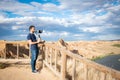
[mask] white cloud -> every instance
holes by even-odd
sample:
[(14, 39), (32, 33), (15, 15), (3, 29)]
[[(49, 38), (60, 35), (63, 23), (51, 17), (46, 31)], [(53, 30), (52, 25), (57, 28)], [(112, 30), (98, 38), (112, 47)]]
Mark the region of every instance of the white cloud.
[(106, 34), (104, 35), (99, 35), (92, 38), (92, 39), (99, 40), (111, 40), (120, 39), (120, 35), (112, 34)]
[(48, 3), (43, 5), (43, 10), (50, 11), (59, 11), (60, 10), (59, 6), (56, 5), (51, 3)]
[(120, 5), (116, 5), (118, 6), (111, 6), (106, 9), (109, 10), (113, 12), (116, 11), (120, 11)]
[(44, 40), (45, 37), (46, 40), (50, 40), (48, 39), (55, 41), (57, 38), (57, 40), (62, 38), (62, 39), (70, 41), (68, 40), (85, 40), (85, 37), (84, 36), (86, 35), (82, 34), (76, 34), (64, 31), (58, 31), (60, 32), (56, 31), (52, 32), (48, 31), (44, 31), (41, 35), (41, 36)]
[[(69, 0), (71, 1), (65, 0), (59, 0), (60, 4), (58, 5), (57, 5), (53, 3), (47, 3), (43, 4), (36, 2), (32, 2), (29, 4), (25, 3), (21, 3), (15, 0), (13, 0), (7, 1), (3, 0), (1, 1), (0, 2), (0, 11), (1, 9), (0, 16), (1, 20), (0, 21), (0, 26), (7, 26), (7, 27), (12, 29), (13, 30), (23, 29), (25, 30), (27, 29), (29, 25), (34, 25), (38, 27), (40, 27), (42, 26), (49, 29), (49, 30), (42, 34), (43, 36), (48, 37), (62, 37), (70, 39), (70, 37), (73, 39), (81, 39), (85, 38), (82, 33), (83, 32), (80, 32), (80, 34), (76, 33), (75, 31), (71, 33), (70, 31), (65, 31), (67, 28), (71, 30), (70, 28), (75, 29), (72, 27), (78, 27), (80, 31), (82, 30), (84, 32), (91, 32), (91, 34), (99, 33), (103, 32), (104, 34), (105, 30), (107, 33), (111, 33), (109, 31), (107, 32), (107, 28), (108, 29), (112, 32), (110, 29), (119, 29), (120, 21), (120, 15), (119, 13), (120, 9), (120, 5), (115, 5), (109, 4), (111, 0), (100, 0), (102, 1), (94, 0)], [(17, 17), (9, 18), (10, 14), (17, 16)], [(116, 32), (112, 34), (116, 34)], [(22, 16), (23, 17), (18, 17), (20, 16)], [(80, 35), (81, 33), (83, 35)], [(103, 34), (102, 37), (104, 37)], [(118, 32), (117, 33), (118, 35)], [(99, 35), (98, 36), (99, 38)]]
[[(0, 1), (0, 9), (3, 10), (13, 12), (21, 11), (25, 11), (34, 10), (35, 8), (34, 7), (29, 5), (29, 4), (20, 3), (14, 0), (8, 1), (2, 1), (4, 0)], [(14, 4), (14, 5), (13, 6), (13, 4)]]
[(17, 36), (23, 37), (26, 37), (28, 35), (26, 34), (21, 34)]
[(12, 26), (12, 30), (18, 30), (20, 27), (21, 26)]
[(103, 7), (103, 6), (106, 1), (104, 0), (99, 1), (97, 0), (92, 1), (94, 0), (69, 0), (71, 1), (63, 0), (59, 0), (61, 3), (61, 7), (65, 9), (69, 9), (75, 11), (79, 11), (88, 10), (92, 10), (98, 8)]
[(64, 37), (69, 35), (71, 33), (63, 31), (59, 32), (56, 31), (52, 32), (48, 31), (44, 31), (43, 35), (42, 33), (41, 35), (44, 37)]
[[(72, 21), (65, 18), (61, 18), (49, 17), (38, 17), (38, 18), (44, 27), (45, 26), (56, 26), (60, 27), (58, 26), (65, 27), (69, 27), (72, 23), (71, 24)], [(71, 22), (70, 23), (70, 21), (71, 21)]]
[(87, 28), (83, 28), (81, 29), (85, 32), (88, 32), (99, 33), (103, 31), (103, 27), (85, 27)]
[(35, 7), (40, 9), (41, 7), (42, 9), (42, 4), (37, 2), (31, 2), (31, 5), (35, 6)]

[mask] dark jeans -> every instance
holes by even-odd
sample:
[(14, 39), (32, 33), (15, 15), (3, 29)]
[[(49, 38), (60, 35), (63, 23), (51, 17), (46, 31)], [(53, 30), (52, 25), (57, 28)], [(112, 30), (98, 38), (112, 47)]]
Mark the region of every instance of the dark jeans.
[(31, 65), (32, 71), (36, 70), (35, 65), (36, 67), (36, 62), (39, 52), (38, 50), (31, 50)]

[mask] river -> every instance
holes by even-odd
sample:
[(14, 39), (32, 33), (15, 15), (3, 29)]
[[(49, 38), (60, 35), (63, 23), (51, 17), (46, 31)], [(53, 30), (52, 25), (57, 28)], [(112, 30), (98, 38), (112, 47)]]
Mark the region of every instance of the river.
[(110, 55), (103, 58), (95, 61), (96, 62), (100, 64), (104, 65), (117, 70), (120, 71), (120, 54), (116, 55)]

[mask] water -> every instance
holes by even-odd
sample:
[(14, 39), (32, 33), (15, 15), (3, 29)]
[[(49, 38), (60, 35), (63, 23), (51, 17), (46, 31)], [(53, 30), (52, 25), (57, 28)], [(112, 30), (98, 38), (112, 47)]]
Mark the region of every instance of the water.
[(111, 55), (103, 58), (95, 61), (96, 62), (109, 67), (117, 70), (120, 71), (120, 54), (118, 55)]

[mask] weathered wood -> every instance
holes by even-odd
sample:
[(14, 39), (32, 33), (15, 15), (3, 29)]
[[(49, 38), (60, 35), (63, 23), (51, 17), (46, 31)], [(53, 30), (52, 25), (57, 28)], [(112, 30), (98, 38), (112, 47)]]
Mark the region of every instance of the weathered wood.
[(19, 59), (19, 44), (17, 42), (17, 59)]
[(88, 67), (85, 63), (84, 66), (84, 80), (88, 80)]
[(77, 60), (73, 59), (73, 63), (72, 70), (72, 80), (75, 80), (76, 70), (76, 61)]
[(2, 40), (0, 40), (0, 52), (3, 53), (1, 56), (2, 57), (5, 59), (6, 59), (6, 41)]
[[(99, 75), (96, 75), (96, 76), (99, 76), (100, 75), (100, 72), (103, 72), (104, 74), (111, 74), (112, 78), (120, 79), (120, 72), (104, 66), (89, 60), (88, 60), (86, 58), (79, 56), (80, 55), (74, 54), (71, 52), (64, 49), (64, 48), (60, 48), (56, 46), (51, 46), (52, 45), (46, 44), (47, 47), (49, 47), (49, 48), (54, 48), (55, 50), (62, 51), (62, 53), (61, 54), (65, 54), (66, 53), (67, 56), (71, 57), (71, 58), (76, 59), (78, 61), (86, 65), (86, 66), (89, 66), (91, 68), (95, 69), (95, 70), (100, 71), (98, 72), (99, 73)], [(88, 79), (88, 69), (84, 70), (85, 72), (84, 73), (87, 74), (86, 79), (85, 80), (87, 80)], [(61, 65), (61, 67), (63, 67), (64, 65)], [(61, 72), (62, 72), (62, 68), (61, 68)], [(103, 77), (103, 79), (106, 77)], [(95, 79), (98, 79), (98, 78), (95, 78)], [(63, 59), (62, 57), (61, 59)], [(62, 62), (64, 61), (62, 60)], [(65, 66), (66, 67), (66, 66)], [(62, 73), (61, 73), (62, 74)], [(64, 75), (65, 76), (65, 75)]]
[(54, 70), (53, 66), (52, 68), (45, 60), (43, 62), (54, 74), (60, 78), (61, 78), (61, 76), (59, 72)]
[(66, 52), (66, 55), (76, 59), (77, 60), (85, 64), (86, 64), (92, 68), (94, 68), (98, 70), (107, 74), (107, 73), (112, 74), (112, 76), (117, 78), (120, 79), (120, 72), (113, 69), (107, 67), (94, 62), (86, 59), (86, 58), (80, 56), (76, 54), (73, 54), (72, 52), (64, 50), (62, 50), (65, 54)]
[(31, 57), (31, 47), (29, 43), (29, 60)]
[(46, 47), (46, 53), (45, 54), (46, 58), (45, 59), (47, 63), (48, 60), (48, 47)]
[(8, 58), (7, 57), (6, 48), (6, 41), (4, 41), (4, 59)]
[(52, 68), (52, 47), (50, 50), (50, 65)]
[(55, 71), (57, 71), (57, 50), (55, 50)]
[(106, 74), (102, 72), (100, 72), (100, 80), (106, 80), (105, 77), (106, 79)]
[(4, 59), (6, 59), (7, 58), (6, 47), (4, 50)]
[(67, 62), (66, 58), (66, 54), (64, 53), (60, 54), (62, 55), (62, 59), (61, 62), (62, 60), (61, 69), (61, 80), (66, 80), (66, 66), (67, 66), (66, 62)]
[[(92, 79), (93, 80), (97, 80), (95, 79), (102, 80), (120, 80), (120, 72), (104, 66), (91, 61), (86, 59), (86, 58), (80, 56), (76, 54), (74, 54), (71, 52), (61, 47), (57, 47), (56, 45), (46, 44), (45, 45), (45, 50), (44, 48), (45, 52), (44, 50), (45, 54), (44, 52), (45, 56), (45, 59), (44, 64), (49, 68), (56, 74), (62, 79), (60, 80), (65, 80), (66, 74), (67, 74), (66, 71), (67, 63), (66, 65), (67, 61), (66, 56), (69, 56), (72, 60), (73, 58), (73, 62), (74, 64), (74, 60), (77, 61), (78, 61), (83, 64), (84, 64), (83, 70), (84, 80), (90, 80), (88, 76), (88, 74), (93, 73), (90, 75), (90, 79), (91, 77)], [(58, 53), (60, 50), (60, 55), (59, 57), (61, 57), (61, 68), (60, 73), (57, 71), (58, 57)], [(6, 42), (9, 43), (17, 44), (17, 58), (19, 58), (19, 42)], [(77, 67), (73, 64), (72, 70), (73, 70), (72, 72), (73, 80), (75, 80), (75, 76), (76, 72), (75, 73), (76, 68)], [(6, 58), (6, 43), (5, 45), (5, 50), (4, 48), (5, 52), (4, 50), (5, 54), (4, 52), (4, 58)], [(54, 55), (56, 56), (55, 57), (55, 61), (53, 62), (52, 61)], [(55, 63), (55, 68), (52, 67), (52, 63), (54, 63)], [(94, 71), (95, 73), (96, 71), (95, 78), (92, 78), (94, 75)], [(30, 53), (31, 53), (29, 49), (29, 55), (30, 57)], [(91, 69), (89, 73), (89, 68)], [(55, 54), (53, 55), (51, 54)], [(50, 51), (51, 50), (53, 51)]]

